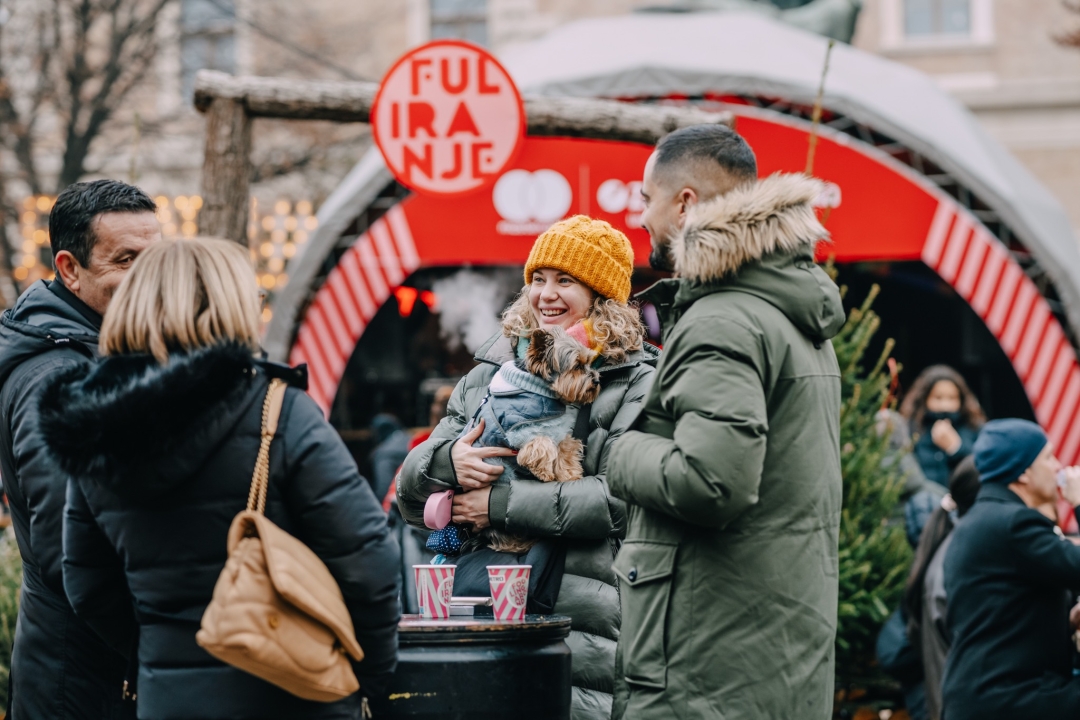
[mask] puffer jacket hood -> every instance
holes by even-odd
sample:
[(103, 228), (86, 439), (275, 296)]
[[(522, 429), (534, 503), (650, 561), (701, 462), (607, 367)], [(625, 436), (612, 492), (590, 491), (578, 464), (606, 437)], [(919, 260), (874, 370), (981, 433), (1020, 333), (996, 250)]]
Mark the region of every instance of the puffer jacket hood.
[(71, 346), (91, 359), (95, 357), (98, 338), (96, 329), (73, 307), (51, 291), (46, 281), (39, 281), (20, 296), (15, 305), (0, 316), (0, 385), (18, 365), (30, 358), (61, 346)]
[(831, 339), (846, 321), (836, 284), (813, 262), (816, 244), (830, 236), (817, 218), (812, 204), (824, 188), (820, 181), (798, 174), (775, 174), (757, 183), (736, 189), (716, 199), (694, 206), (682, 231), (675, 239), (672, 249), (679, 286), (675, 299), (675, 306), (690, 303), (704, 295), (721, 290), (736, 290), (760, 297), (780, 309), (803, 334), (816, 340)]
[(232, 430), (236, 423), (261, 396), (261, 386), (254, 382), (256, 366), (275, 367), (257, 360), (250, 349), (238, 343), (227, 343), (172, 356), (167, 364), (161, 365), (150, 355), (113, 356), (95, 367), (74, 368), (58, 376), (45, 387), (41, 402), (41, 430), (63, 469), (72, 476), (87, 477), (126, 497), (147, 498), (165, 493), (196, 472)]

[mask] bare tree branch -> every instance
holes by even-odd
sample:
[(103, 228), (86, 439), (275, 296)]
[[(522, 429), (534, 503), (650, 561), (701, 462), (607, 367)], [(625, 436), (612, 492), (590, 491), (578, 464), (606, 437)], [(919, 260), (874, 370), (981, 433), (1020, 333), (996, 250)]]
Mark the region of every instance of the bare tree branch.
[(156, 30), (164, 8), (176, 0), (26, 0), (15, 5), (18, 30), (0, 25), (0, 150), (14, 160), (15, 172), (0, 174), (0, 295), (4, 290), (4, 275), (12, 270), (12, 247), (5, 243), (19, 210), (9, 203), (15, 179), (26, 185), (17, 191), (41, 195), (46, 188), (38, 162), (46, 154), (61, 156), (60, 168), (54, 188), (58, 192), (86, 174), (89, 153), (134, 89), (143, 81), (155, 58), (159, 36)]
[[(93, 142), (133, 88), (142, 81), (153, 60), (157, 47), (155, 28), (162, 11), (172, 0), (78, 0), (73, 19), (72, 53), (67, 54), (64, 74), (68, 84), (58, 104), (65, 107), (65, 140), (61, 171), (57, 179), (57, 191), (74, 182), (86, 173), (85, 165)], [(87, 52), (92, 33), (106, 31), (96, 23), (101, 17), (107, 21), (107, 29), (104, 59), (94, 67), (89, 66)]]
[[(1080, 26), (1066, 32), (1053, 35), (1054, 42), (1067, 47), (1080, 48)], [(1062, 5), (1069, 11), (1080, 16), (1080, 2), (1073, 0), (1062, 0)]]

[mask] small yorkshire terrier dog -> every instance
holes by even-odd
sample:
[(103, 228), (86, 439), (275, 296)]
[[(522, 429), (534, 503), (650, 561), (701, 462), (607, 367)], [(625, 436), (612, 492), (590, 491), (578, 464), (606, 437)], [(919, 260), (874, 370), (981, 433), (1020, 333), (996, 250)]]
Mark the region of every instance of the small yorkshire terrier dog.
[[(475, 445), (489, 447), (508, 447), (518, 451), (517, 456), (494, 458), (506, 468), (497, 483), (503, 484), (518, 478), (534, 478), (544, 482), (571, 482), (583, 477), (583, 441), (573, 436), (581, 406), (594, 402), (600, 393), (600, 375), (593, 365), (599, 355), (598, 351), (588, 347), (588, 330), (576, 325), (569, 333), (561, 328), (533, 329), (525, 357), (504, 364), (490, 383), (488, 394), (462, 435), (484, 421), (484, 431)], [(536, 541), (492, 529), (487, 529), (467, 541), (467, 545), (478, 543), (505, 552), (526, 552)], [(454, 542), (446, 543), (441, 530), (433, 534), (427, 546), (439, 553), (455, 546)], [(456, 526), (447, 526), (446, 531), (457, 533)]]
[[(507, 445), (518, 450), (517, 463), (541, 481), (573, 481), (582, 478), (583, 442), (572, 435), (580, 406), (594, 402), (600, 392), (599, 373), (591, 366), (598, 354), (557, 327), (548, 331), (537, 329), (532, 332), (531, 341), (523, 362), (526, 371), (545, 382), (565, 407), (560, 417), (523, 419), (506, 430)], [(493, 399), (495, 406), (500, 402)], [(493, 389), (492, 396), (497, 397)]]

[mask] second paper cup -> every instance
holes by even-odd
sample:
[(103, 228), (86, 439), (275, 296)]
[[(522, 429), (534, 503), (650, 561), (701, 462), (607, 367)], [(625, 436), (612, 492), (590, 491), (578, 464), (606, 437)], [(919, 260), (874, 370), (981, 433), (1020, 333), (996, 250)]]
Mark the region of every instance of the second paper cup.
[(528, 595), (528, 586), (531, 569), (530, 565), (487, 566), (491, 592), (493, 600), (493, 611), (496, 619), (506, 621), (515, 621), (524, 620)]

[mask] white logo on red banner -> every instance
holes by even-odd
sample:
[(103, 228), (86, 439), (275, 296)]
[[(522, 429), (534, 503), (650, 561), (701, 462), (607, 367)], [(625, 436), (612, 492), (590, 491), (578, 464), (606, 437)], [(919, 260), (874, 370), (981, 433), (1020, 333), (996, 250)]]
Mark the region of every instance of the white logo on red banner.
[(615, 214), (627, 212), (625, 220), (627, 227), (636, 228), (641, 227), (641, 215), (645, 208), (641, 192), (642, 183), (638, 181), (625, 182), (615, 178), (604, 181), (597, 189), (596, 200), (601, 209), (608, 213)]
[(572, 206), (573, 194), (570, 184), (562, 174), (550, 169), (542, 169), (531, 172), (516, 168), (502, 175), (496, 183), (492, 192), (492, 200), (496, 210), (502, 218), (496, 227), (499, 233), (507, 235), (535, 235), (544, 231), (553, 223), (563, 218)]
[(457, 40), (439, 40), (414, 49), (398, 60), (383, 79), (371, 113), (374, 137), (387, 165), (398, 181), (416, 191), (438, 195), (455, 195), (475, 191), (492, 182), (516, 157), (524, 136), (524, 112), (519, 93), (506, 70), (486, 50)]

